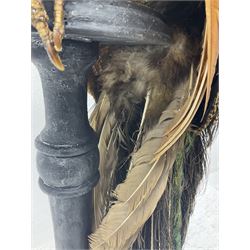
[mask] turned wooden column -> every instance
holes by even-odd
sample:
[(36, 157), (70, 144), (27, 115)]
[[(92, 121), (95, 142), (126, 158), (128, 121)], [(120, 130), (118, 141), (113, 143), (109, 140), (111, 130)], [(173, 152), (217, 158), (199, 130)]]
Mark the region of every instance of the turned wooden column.
[(99, 179), (98, 167), (99, 161), (99, 155), (97, 145), (97, 139), (93, 131), (88, 122), (87, 105), (86, 79), (91, 65), (95, 62), (97, 55), (97, 44), (66, 40), (63, 43), (64, 50), (61, 54), (62, 60), (65, 66), (65, 71), (61, 72), (53, 67), (39, 39), (33, 36), (32, 41), (32, 60), (39, 71), (42, 83), (46, 118), (46, 124), (40, 135), (36, 138), (37, 158), (37, 166), (40, 177), (39, 182), (41, 189), (49, 195), (50, 205), (52, 214), (54, 229), (56, 248), (68, 250), (75, 249), (84, 249), (88, 248), (87, 236), (89, 235), (91, 227), (91, 191)]

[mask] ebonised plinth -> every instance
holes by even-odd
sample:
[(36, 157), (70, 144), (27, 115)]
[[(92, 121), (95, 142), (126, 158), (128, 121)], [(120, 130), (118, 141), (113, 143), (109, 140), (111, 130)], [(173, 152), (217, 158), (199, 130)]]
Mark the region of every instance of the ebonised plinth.
[(60, 54), (66, 70), (62, 73), (53, 67), (39, 39), (33, 36), (32, 41), (32, 60), (39, 71), (42, 83), (45, 107), (46, 123), (45, 127), (36, 139), (37, 157), (37, 166), (40, 178), (39, 182), (41, 189), (49, 195), (50, 205), (52, 214), (56, 247), (59, 250), (84, 249), (88, 248), (88, 242), (87, 238), (91, 229), (91, 191), (99, 179), (98, 167), (99, 161), (99, 155), (97, 145), (97, 139), (88, 121), (87, 108), (87, 100), (86, 83), (88, 72), (91, 66), (96, 60), (98, 51), (96, 43), (87, 43), (79, 41), (65, 40), (63, 43), (64, 52)]

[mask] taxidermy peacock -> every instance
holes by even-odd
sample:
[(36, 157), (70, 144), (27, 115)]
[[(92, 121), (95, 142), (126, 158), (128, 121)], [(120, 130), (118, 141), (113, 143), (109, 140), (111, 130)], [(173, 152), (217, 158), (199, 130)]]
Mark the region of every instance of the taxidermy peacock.
[[(159, 13), (170, 28), (171, 43), (164, 46), (150, 46), (100, 45), (100, 56), (89, 76), (88, 88), (97, 103), (89, 121), (99, 137), (100, 165), (99, 164), (100, 180), (93, 193), (93, 232), (90, 236), (90, 248), (98, 249), (181, 249), (184, 243), (190, 216), (193, 210), (197, 188), (206, 171), (206, 152), (214, 137), (218, 126), (218, 0), (194, 1), (159, 1), (133, 0), (134, 4), (143, 5)], [(32, 23), (39, 33), (52, 62), (60, 70), (64, 69), (58, 53), (62, 48), (61, 43), (63, 36), (63, 0), (55, 0), (55, 24), (53, 32), (48, 29), (46, 12), (41, 2), (37, 0), (32, 0)]]

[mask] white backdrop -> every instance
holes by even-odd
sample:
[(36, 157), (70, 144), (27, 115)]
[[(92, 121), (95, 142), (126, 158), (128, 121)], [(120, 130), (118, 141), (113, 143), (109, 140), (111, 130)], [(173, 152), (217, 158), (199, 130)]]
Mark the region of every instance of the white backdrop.
[[(191, 218), (185, 245), (183, 250), (217, 250), (218, 248), (218, 198), (218, 187), (219, 183), (218, 178), (218, 137), (217, 137), (211, 148), (209, 154), (210, 161), (208, 175), (205, 181), (201, 185), (196, 200), (196, 205), (193, 214)], [(54, 249), (53, 234), (52, 224), (49, 207), (48, 199), (46, 195), (40, 191), (37, 181), (38, 179), (38, 174), (36, 170), (36, 164), (35, 159), (36, 151), (34, 146), (34, 140), (44, 126), (44, 109), (42, 91), (39, 75), (35, 67), (32, 64), (31, 69), (32, 95), (32, 142), (32, 160), (32, 224), (32, 249), (49, 250)], [(93, 102), (90, 98), (88, 102), (89, 108)]]

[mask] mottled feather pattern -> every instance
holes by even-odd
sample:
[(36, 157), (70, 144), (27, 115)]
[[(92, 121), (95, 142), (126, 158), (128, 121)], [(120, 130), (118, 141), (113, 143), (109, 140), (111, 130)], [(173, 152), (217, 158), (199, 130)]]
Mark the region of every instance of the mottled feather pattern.
[[(158, 199), (151, 203), (151, 206), (148, 205), (147, 210), (142, 216), (140, 213), (141, 207), (144, 201), (148, 201), (151, 194), (155, 189), (164, 171), (165, 165), (170, 163), (168, 171), (170, 171), (175, 160), (175, 156), (178, 151), (178, 144), (171, 149), (171, 157), (166, 155), (166, 162), (161, 159), (156, 162), (152, 162), (155, 153), (161, 144), (164, 137), (164, 129), (172, 120), (174, 116), (179, 110), (185, 99), (185, 94), (188, 87), (188, 80), (185, 84), (181, 84), (175, 93), (173, 100), (169, 105), (166, 105), (167, 111), (163, 112), (159, 121), (151, 130), (148, 130), (144, 137), (141, 147), (133, 155), (131, 160), (132, 164), (132, 169), (128, 172), (127, 177), (124, 183), (118, 185), (114, 192), (117, 200), (111, 208), (96, 231), (91, 237), (91, 247), (94, 249), (121, 249), (125, 247), (123, 243), (135, 234), (151, 215), (157, 205)], [(137, 223), (131, 223), (132, 221)]]
[[(212, 105), (205, 105), (213, 88), (212, 82), (218, 55), (217, 43), (218, 31), (217, 27), (218, 23), (217, 0), (206, 1), (206, 6), (201, 2), (197, 2), (133, 1), (141, 4), (146, 5), (162, 14), (165, 21), (172, 27), (171, 36), (171, 42), (165, 46), (100, 46), (101, 54), (92, 76), (91, 83), (99, 86), (92, 86), (92, 92), (98, 102), (91, 118), (91, 123), (100, 137), (99, 147), (101, 156), (100, 170), (101, 180), (94, 193), (95, 212), (94, 231), (90, 238), (90, 246), (94, 249), (165, 249), (180, 249), (184, 242), (189, 218), (193, 208), (195, 193), (204, 173), (206, 159), (205, 150), (212, 138), (205, 139), (209, 129), (198, 135), (190, 130), (190, 126), (204, 101), (204, 112), (209, 113)], [(213, 120), (208, 128), (214, 129)], [(194, 158), (199, 156), (198, 161), (194, 163)], [(206, 10), (207, 22), (204, 21)], [(161, 234), (165, 232), (166, 236)]]

